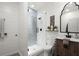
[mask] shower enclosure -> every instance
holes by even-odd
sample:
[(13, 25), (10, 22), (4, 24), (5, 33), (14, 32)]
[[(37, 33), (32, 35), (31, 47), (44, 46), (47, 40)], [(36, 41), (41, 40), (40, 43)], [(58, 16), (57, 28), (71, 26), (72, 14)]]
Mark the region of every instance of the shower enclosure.
[(36, 44), (37, 38), (37, 11), (36, 10), (29, 7), (28, 9), (29, 15), (29, 37), (28, 42), (28, 46), (32, 46), (32, 45)]

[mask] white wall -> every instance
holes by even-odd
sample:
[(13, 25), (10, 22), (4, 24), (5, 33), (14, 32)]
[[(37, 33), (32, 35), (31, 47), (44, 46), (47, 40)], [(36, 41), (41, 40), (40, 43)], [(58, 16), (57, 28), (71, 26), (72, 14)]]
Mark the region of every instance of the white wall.
[(60, 24), (60, 15), (63, 8), (66, 3), (69, 3), (67, 2), (32, 2), (28, 4), (30, 5), (34, 5), (34, 9), (35, 9), (42, 13), (46, 12), (46, 13), (43, 17), (44, 19), (43, 20), (45, 23), (45, 29), (48, 25), (49, 27), (50, 21), (50, 16), (55, 15), (55, 18), (56, 24), (58, 27), (59, 29), (60, 25), (59, 22)]
[[(67, 2), (56, 2), (55, 3), (53, 2), (53, 3), (45, 3), (42, 5), (42, 7), (41, 7), (41, 11), (39, 10), (38, 11), (40, 11), (38, 12), (38, 17), (40, 17), (41, 16), (43, 18), (40, 20), (37, 19), (38, 29), (42, 28), (43, 29), (43, 31), (39, 31), (38, 36), (37, 36), (38, 39), (37, 39), (38, 44), (39, 44), (43, 46), (46, 44), (46, 41), (47, 41), (47, 35), (51, 33), (49, 31), (48, 34), (46, 34), (47, 27), (50, 25), (50, 16), (55, 15), (55, 25), (58, 26), (58, 29), (60, 31), (60, 15), (63, 8), (64, 6)], [(53, 33), (52, 36), (55, 36), (55, 35), (57, 36), (56, 34), (58, 34), (58, 33), (55, 33), (55, 34)], [(49, 40), (52, 38), (49, 38)], [(44, 4), (46, 4), (44, 5)], [(38, 5), (37, 6), (38, 6)], [(35, 6), (36, 7), (36, 6)], [(39, 7), (38, 8), (39, 8)], [(51, 36), (51, 35), (50, 35)], [(52, 39), (53, 39), (53, 38)], [(50, 42), (50, 41), (49, 41)]]
[[(44, 22), (45, 18), (44, 16), (46, 15), (42, 12), (38, 12), (37, 21), (37, 26), (38, 30), (37, 37), (37, 43), (42, 46), (45, 46), (45, 31), (44, 27), (46, 26), (44, 24), (45, 20)], [(41, 20), (38, 19), (41, 17)], [(42, 31), (39, 30), (42, 29)]]
[(47, 20), (45, 20), (46, 22), (45, 21), (46, 26), (49, 26), (50, 22), (50, 16), (55, 15), (55, 25), (57, 25), (59, 30), (60, 30), (60, 15), (62, 10), (64, 6), (67, 2), (55, 2), (55, 3), (48, 6), (46, 10), (47, 14), (45, 19)]
[(19, 53), (20, 51), (21, 55), (26, 56), (24, 55), (28, 55), (27, 52), (27, 45), (28, 33), (29, 33), (28, 28), (28, 14), (27, 10), (28, 4), (26, 3), (19, 3), (19, 17), (20, 15), (19, 20)]
[[(0, 3), (0, 9), (1, 7), (0, 12), (0, 17), (6, 18), (5, 19), (5, 33), (9, 34), (5, 37), (5, 39), (1, 41), (0, 46), (0, 55), (6, 55), (14, 53), (19, 51), (21, 55), (25, 56), (26, 54), (27, 56), (27, 46), (28, 32), (29, 34), (28, 29), (28, 16), (27, 7), (27, 3), (26, 3), (20, 2), (22, 3)], [(18, 37), (14, 36), (17, 34), (18, 34)]]
[(10, 3), (6, 2), (8, 3), (3, 2), (5, 3), (1, 2), (0, 3), (0, 18), (5, 18), (4, 28), (4, 32), (7, 33), (7, 36), (3, 37), (5, 38), (1, 40), (0, 38), (0, 55), (8, 55), (12, 53), (17, 52), (17, 51), (18, 45), (17, 47), (18, 43), (18, 36), (16, 36), (16, 33), (18, 35), (18, 3), (12, 3), (12, 2)]

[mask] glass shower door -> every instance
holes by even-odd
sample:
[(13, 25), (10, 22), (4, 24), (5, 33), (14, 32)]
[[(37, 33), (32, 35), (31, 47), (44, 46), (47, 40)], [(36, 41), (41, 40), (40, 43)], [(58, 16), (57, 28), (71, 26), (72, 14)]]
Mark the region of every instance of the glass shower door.
[(31, 8), (29, 8), (29, 37), (28, 42), (28, 46), (32, 46), (32, 45), (36, 44), (37, 38), (37, 11)]

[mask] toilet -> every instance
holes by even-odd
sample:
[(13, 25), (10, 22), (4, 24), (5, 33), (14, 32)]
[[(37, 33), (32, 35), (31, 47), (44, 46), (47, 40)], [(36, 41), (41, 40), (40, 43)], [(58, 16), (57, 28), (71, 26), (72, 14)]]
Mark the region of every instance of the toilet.
[(44, 48), (37, 44), (36, 44), (32, 46), (30, 46), (28, 47), (29, 51), (28, 52), (28, 56), (44, 56)]
[(45, 41), (44, 54), (46, 56), (51, 56), (53, 54), (54, 50), (54, 48), (55, 40), (58, 35), (58, 33), (56, 32), (46, 32), (45, 38), (46, 36)]
[(51, 52), (52, 46), (50, 45), (46, 45), (44, 48), (44, 56), (51, 56)]

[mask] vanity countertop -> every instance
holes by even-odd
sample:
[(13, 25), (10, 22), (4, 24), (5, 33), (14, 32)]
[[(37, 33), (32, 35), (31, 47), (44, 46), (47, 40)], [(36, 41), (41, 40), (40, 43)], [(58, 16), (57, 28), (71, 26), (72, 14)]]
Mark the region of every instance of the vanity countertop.
[(76, 42), (79, 42), (79, 39), (73, 38), (67, 38), (64, 36), (60, 37), (61, 36), (56, 37), (56, 39), (59, 39), (64, 40), (65, 39)]

